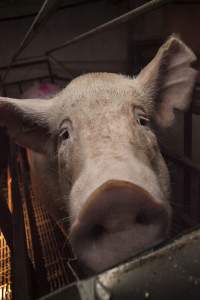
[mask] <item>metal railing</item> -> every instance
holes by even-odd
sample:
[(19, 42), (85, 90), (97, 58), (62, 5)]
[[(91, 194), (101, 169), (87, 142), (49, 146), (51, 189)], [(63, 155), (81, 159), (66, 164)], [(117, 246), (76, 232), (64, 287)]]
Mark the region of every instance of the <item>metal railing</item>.
[[(11, 213), (1, 195), (0, 222), (1, 229), (11, 250), (12, 270), (12, 278), (11, 285), (14, 300), (22, 300), (35, 299), (42, 295), (74, 280), (70, 267), (66, 270), (61, 268), (61, 264), (68, 265), (61, 260), (58, 265), (53, 267), (53, 271), (49, 271), (48, 267), (49, 261), (45, 263), (44, 251), (37, 221), (37, 214), (44, 219), (44, 214), (40, 212), (32, 206), (32, 196), (30, 190), (30, 184), (26, 158), (21, 156), (21, 150), (12, 145), (9, 159), (9, 163), (12, 181), (12, 189), (13, 211)], [(1, 86), (4, 96), (9, 96), (9, 90), (12, 86), (16, 86), (19, 95), (23, 93), (25, 84), (32, 81), (39, 80), (39, 81), (48, 80), (52, 82), (57, 81), (69, 80), (56, 76), (53, 72), (51, 64), (51, 59), (56, 60), (51, 54), (58, 50), (88, 38), (110, 28), (121, 24), (159, 7), (175, 1), (159, 0), (153, 0), (140, 7), (104, 24), (97, 27), (72, 39), (59, 46), (49, 50), (44, 57), (37, 60), (27, 61), (21, 61), (17, 60), (22, 51), (32, 39), (32, 35), (36, 28), (40, 26), (41, 16), (41, 10), (23, 41), (11, 60), (11, 65), (0, 68), (4, 73)], [(184, 178), (185, 182), (184, 187), (185, 197), (183, 207), (188, 208), (188, 202), (192, 207), (192, 212), (196, 213), (195, 218), (196, 223), (200, 221), (200, 207), (198, 199), (200, 194), (200, 185), (199, 181), (200, 171), (200, 166), (194, 163), (191, 158), (192, 146), (191, 140), (192, 130), (192, 114), (200, 114), (200, 103), (197, 89), (191, 109), (185, 116), (184, 140), (185, 142), (184, 155), (179, 156), (164, 150), (165, 157), (179, 166), (184, 169)], [(37, 64), (45, 64), (47, 69), (46, 75), (7, 83), (5, 80), (9, 70), (24, 68)], [(70, 299), (81, 299), (80, 286), (71, 288), (63, 289), (56, 293), (45, 297), (44, 299), (65, 299), (66, 294)], [(31, 239), (33, 255), (29, 251), (26, 227), (29, 228)], [(19, 155), (22, 159), (23, 167), (19, 176), (19, 166), (16, 159)], [(52, 224), (50, 221), (49, 225), (48, 240), (53, 232)], [(52, 278), (56, 272), (63, 275), (59, 277)], [(21, 178), (23, 185), (20, 190), (19, 178)], [(42, 14), (47, 13), (46, 18), (49, 12), (45, 11), (43, 6)], [(185, 224), (191, 226), (189, 218)], [(52, 242), (52, 247), (56, 247), (56, 242)], [(67, 255), (71, 255), (68, 248)], [(23, 197), (26, 202), (21, 202)], [(59, 230), (55, 234), (60, 235)], [(26, 208), (22, 207), (25, 203)], [(64, 238), (60, 236), (61, 241)], [(25, 227), (24, 223), (28, 222)], [(55, 282), (61, 280), (56, 284)], [(49, 252), (47, 251), (46, 257)]]

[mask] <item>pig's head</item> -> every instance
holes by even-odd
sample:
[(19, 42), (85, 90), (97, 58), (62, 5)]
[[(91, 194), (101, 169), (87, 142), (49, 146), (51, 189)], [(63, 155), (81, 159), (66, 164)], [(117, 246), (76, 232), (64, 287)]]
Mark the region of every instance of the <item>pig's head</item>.
[(76, 254), (91, 270), (98, 272), (124, 260), (138, 252), (164, 239), (169, 231), (171, 212), (169, 201), (170, 188), (168, 171), (160, 152), (152, 124), (162, 127), (167, 127), (171, 125), (174, 119), (174, 109), (184, 110), (189, 105), (196, 76), (196, 71), (190, 67), (195, 60), (194, 54), (177, 37), (171, 37), (160, 49), (155, 57), (141, 72), (136, 78), (108, 73), (94, 73), (81, 76), (74, 80), (59, 94), (51, 100), (47, 101), (15, 100), (1, 97), (0, 106), (0, 122), (2, 126), (6, 126), (10, 135), (20, 144), (32, 150), (46, 155), (49, 159), (57, 162), (57, 173), (61, 194), (61, 200), (65, 203), (71, 217), (70, 237)]

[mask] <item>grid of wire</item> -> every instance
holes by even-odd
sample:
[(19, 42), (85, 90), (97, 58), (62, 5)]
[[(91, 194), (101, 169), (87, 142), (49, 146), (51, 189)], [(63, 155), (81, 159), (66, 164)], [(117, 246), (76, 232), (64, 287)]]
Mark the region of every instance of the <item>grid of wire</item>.
[[(39, 203), (35, 200), (30, 186), (32, 203), (37, 227), (42, 248), (42, 253), (47, 276), (47, 280), (49, 284), (49, 293), (68, 284), (75, 280), (74, 276), (69, 264), (69, 257), (66, 253), (65, 248), (67, 242), (63, 237), (57, 235), (58, 228)], [(11, 255), (10, 250), (1, 231), (0, 234), (0, 300), (12, 300), (11, 285)], [(26, 203), (22, 193), (23, 211), (25, 224), (26, 238), (29, 257), (35, 268), (35, 263), (33, 249), (33, 242), (38, 242), (32, 240), (30, 224)], [(5, 173), (2, 187), (4, 199), (7, 203), (10, 199), (9, 184), (9, 175)], [(22, 191), (22, 186), (20, 190)]]
[(11, 277), (10, 258), (10, 251), (5, 239), (2, 233), (0, 231), (0, 300), (10, 300), (11, 298)]
[[(3, 233), (0, 231), (0, 300), (11, 300), (12, 298), (11, 285), (11, 255), (10, 250), (8, 246), (4, 237)], [(5, 173), (1, 174), (2, 180), (2, 188), (1, 193), (3, 200), (7, 202), (9, 207), (10, 207), (9, 198), (9, 190), (8, 192), (9, 186), (9, 182), (6, 180), (7, 178), (6, 170)]]
[[(24, 164), (19, 164), (20, 191), (22, 199), (24, 219), (28, 253), (30, 259), (33, 265), (36, 270), (36, 276), (38, 271), (40, 272), (40, 267), (38, 270), (38, 265), (36, 261), (40, 252), (34, 253), (35, 250), (34, 245), (35, 244), (37, 248), (39, 242), (41, 245), (41, 252), (42, 258), (41, 263), (43, 263), (46, 272), (47, 282), (48, 280), (49, 291), (53, 291), (67, 284), (71, 283), (74, 279), (73, 275), (69, 266), (69, 261), (70, 257), (68, 249), (70, 245), (68, 244), (68, 240), (64, 237), (58, 227), (48, 214), (43, 206), (35, 199), (34, 194), (32, 190), (30, 177), (28, 172), (24, 173), (27, 177), (23, 183), (23, 172), (20, 168), (24, 168), (27, 166)], [(31, 229), (31, 218), (35, 220), (36, 228), (38, 235), (32, 235), (33, 231)], [(26, 198), (25, 194), (24, 184), (28, 184), (29, 195), (29, 199)], [(27, 201), (31, 201), (31, 207), (28, 208)], [(21, 155), (21, 160), (23, 159)], [(65, 247), (67, 244), (67, 248)]]
[[(43, 208), (34, 197), (31, 191), (31, 196), (33, 200), (33, 205), (34, 213), (41, 243), (44, 262), (47, 273), (47, 279), (49, 283), (50, 287), (50, 291), (53, 291), (65, 285), (70, 283), (72, 279), (72, 275), (68, 263), (68, 258), (65, 254), (65, 243), (66, 243), (65, 239), (59, 240), (56, 235), (56, 225)], [(31, 239), (30, 230), (27, 233), (28, 239)], [(26, 215), (26, 208), (25, 213)], [(31, 247), (30, 250), (31, 253)]]

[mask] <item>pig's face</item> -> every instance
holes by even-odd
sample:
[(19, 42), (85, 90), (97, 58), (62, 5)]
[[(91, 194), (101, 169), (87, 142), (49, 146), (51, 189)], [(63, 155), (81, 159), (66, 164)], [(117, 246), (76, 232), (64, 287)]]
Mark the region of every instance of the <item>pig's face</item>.
[[(125, 259), (129, 256), (165, 238), (169, 227), (170, 219), (170, 210), (168, 202), (169, 192), (169, 178), (166, 166), (160, 153), (156, 137), (151, 127), (153, 111), (152, 103), (142, 90), (138, 81), (121, 75), (99, 73), (82, 76), (73, 81), (59, 97), (58, 101), (63, 104), (62, 112), (56, 119), (59, 136), (57, 146), (60, 180), (63, 195), (66, 199), (65, 203), (69, 203), (69, 211), (72, 218), (71, 239), (76, 253), (89, 267), (98, 271)], [(70, 184), (66, 186), (66, 177)], [(64, 98), (71, 100), (63, 102)]]
[[(152, 194), (158, 202), (162, 202), (168, 198), (169, 185), (168, 174), (158, 146), (156, 137), (152, 128), (152, 117), (154, 109), (148, 95), (143, 92), (138, 81), (121, 75), (103, 73), (95, 74), (96, 73), (82, 76), (74, 80), (59, 97), (59, 102), (62, 103), (62, 113), (56, 114), (56, 121), (59, 134), (57, 151), (58, 155), (60, 177), (63, 182), (67, 176), (72, 184), (70, 188), (70, 212), (74, 221), (78, 215), (86, 200), (91, 194), (95, 190), (107, 181), (114, 180), (131, 182), (144, 188)], [(64, 182), (60, 185), (65, 188)]]
[(62, 198), (68, 208), (71, 219), (70, 237), (75, 252), (80, 259), (88, 268), (94, 271), (101, 271), (128, 258), (138, 252), (165, 238), (169, 228), (171, 213), (169, 203), (169, 178), (167, 169), (159, 150), (155, 134), (152, 128), (154, 123), (163, 127), (169, 126), (173, 121), (174, 115), (173, 110), (186, 108), (190, 100), (196, 73), (189, 65), (196, 59), (193, 53), (179, 40), (173, 37), (163, 45), (154, 59), (135, 79), (120, 75), (105, 73), (95, 73), (82, 76), (74, 80), (57, 96), (52, 100), (39, 102), (29, 100), (23, 101), (2, 98), (0, 105), (0, 123), (7, 127), (12, 136), (20, 143), (33, 150), (44, 154), (51, 159), (56, 157), (58, 164), (57, 174)]

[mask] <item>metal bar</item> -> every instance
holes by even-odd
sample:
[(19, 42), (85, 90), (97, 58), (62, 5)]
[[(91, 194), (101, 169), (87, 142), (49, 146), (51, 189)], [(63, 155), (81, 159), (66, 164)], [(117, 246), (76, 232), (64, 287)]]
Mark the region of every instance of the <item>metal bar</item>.
[(18, 84), (19, 95), (20, 93), (20, 95), (23, 94), (23, 90), (21, 82)]
[(10, 70), (12, 65), (17, 58), (33, 39), (36, 33), (40, 32), (39, 31), (42, 27), (48, 20), (53, 13), (54, 13), (57, 8), (59, 4), (60, 0), (45, 0), (38, 13), (34, 19), (32, 24), (31, 25), (24, 38), (20, 44), (19, 47), (14, 54), (8, 67), (8, 68), (4, 74), (2, 80), (4, 82)]
[(16, 52), (13, 56), (12, 61), (11, 59), (12, 63), (21, 53), (30, 42), (41, 27), (42, 26), (44, 25), (53, 12), (54, 12), (58, 5), (60, 1), (58, 0), (45, 0), (43, 4), (35, 18), (29, 29), (25, 35), (25, 36)]
[(191, 219), (198, 224), (200, 220), (200, 197), (200, 179), (199, 174), (191, 174), (191, 202), (190, 207)]
[[(153, 251), (153, 249), (137, 257), (131, 262), (131, 261), (119, 267), (109, 271), (104, 274), (98, 276), (96, 281), (94, 284), (95, 296), (99, 299), (105, 299), (104, 295), (107, 295), (106, 299), (123, 299), (130, 300), (135, 299), (139, 300), (146, 299), (162, 300), (173, 299), (180, 299), (184, 300), (189, 299), (198, 300), (200, 295), (200, 262), (199, 258), (200, 240), (200, 230), (199, 229), (174, 239), (163, 246)], [(80, 283), (79, 287), (86, 293), (86, 289), (88, 285), (87, 281)]]
[(11, 144), (10, 151), (10, 161), (9, 165), (12, 179), (12, 185), (11, 183), (13, 205), (12, 209), (13, 209), (12, 215), (13, 235), (13, 246), (11, 254), (12, 267), (13, 279), (13, 285), (12, 289), (13, 293), (13, 300), (31, 300), (32, 298), (31, 275), (30, 266), (28, 262), (28, 257), (26, 241), (24, 223), (22, 206), (20, 193), (19, 188), (18, 176), (17, 171), (16, 146)]
[(36, 78), (25, 79), (23, 80), (17, 81), (6, 83), (5, 82), (4, 86), (8, 87), (12, 85), (18, 85), (19, 83), (23, 83), (21, 84), (33, 81), (37, 79), (38, 80), (48, 79), (50, 78), (49, 75), (47, 76), (40, 76)]
[(152, 0), (145, 4), (122, 15), (107, 22), (88, 31), (75, 37), (56, 47), (46, 52), (47, 55), (61, 49), (78, 42), (98, 33), (102, 32), (106, 30), (125, 23), (138, 17), (153, 10), (157, 9), (164, 5), (168, 4), (174, 1), (175, 0)]
[[(23, 185), (23, 189), (25, 197), (30, 226), (32, 242), (35, 265), (35, 267), (37, 276), (36, 281), (37, 279), (37, 285), (39, 289), (42, 293), (43, 294), (47, 293), (50, 289), (50, 287), (47, 278), (47, 274), (44, 261), (43, 256), (42, 248), (38, 231), (34, 214), (34, 211), (31, 198), (30, 191), (31, 184), (28, 170), (29, 168), (26, 153), (24, 149), (20, 149), (19, 153), (20, 155), (21, 167), (21, 173)], [(41, 297), (41, 292), (40, 295)]]
[[(12, 68), (16, 68), (30, 66), (40, 64), (48, 63), (48, 59), (46, 57), (42, 56), (40, 58), (28, 61), (22, 61), (21, 63), (19, 59), (16, 63), (15, 62), (12, 66)], [(0, 71), (4, 71), (4, 70), (8, 69), (9, 66), (8, 65), (6, 66), (2, 66), (0, 67)], [(29, 57), (28, 59), (30, 59)]]
[(122, 264), (99, 275), (86, 280), (82, 280), (77, 283), (61, 289), (42, 298), (39, 300), (62, 300), (66, 299), (75, 300), (109, 300), (113, 299), (124, 300), (138, 300), (151, 299), (158, 300), (179, 299), (186, 300), (190, 299), (195, 300), (199, 300), (200, 292), (200, 261), (199, 257), (200, 241), (200, 228), (195, 230), (152, 248)]
[(7, 97), (7, 93), (6, 88), (7, 87), (3, 86), (2, 91), (4, 97)]
[[(68, 69), (67, 70), (66, 66), (64, 66), (61, 62), (56, 59), (51, 55), (48, 56), (49, 60), (50, 60), (62, 70), (66, 73), (70, 73)], [(74, 76), (70, 74), (71, 78), (71, 81), (74, 77)]]
[(51, 64), (48, 58), (47, 62), (48, 70), (50, 77), (52, 83), (56, 83), (55, 82), (52, 69)]
[(0, 212), (0, 229), (2, 232), (10, 249), (12, 249), (12, 217), (9, 209), (8, 206), (3, 198), (2, 187), (3, 189), (2, 174), (0, 174)]

